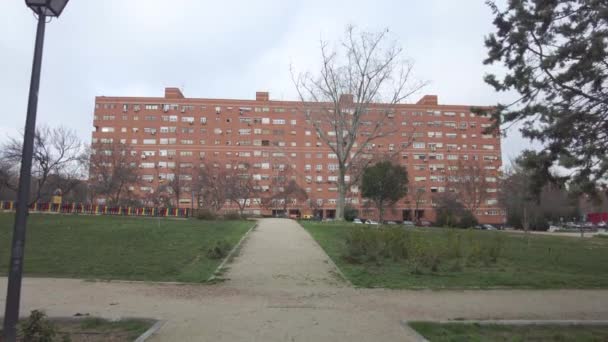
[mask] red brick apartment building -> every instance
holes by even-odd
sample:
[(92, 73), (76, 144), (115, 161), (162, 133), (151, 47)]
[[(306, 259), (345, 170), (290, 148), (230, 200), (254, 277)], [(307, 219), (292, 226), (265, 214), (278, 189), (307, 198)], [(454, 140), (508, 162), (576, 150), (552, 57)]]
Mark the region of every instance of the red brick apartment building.
[[(228, 162), (242, 162), (248, 165), (246, 172), (259, 182), (261, 191), (268, 191), (278, 163), (289, 166), (296, 172), (293, 177), (308, 194), (308, 200), (289, 204), (288, 214), (334, 216), (337, 196), (336, 176), (337, 164), (334, 155), (328, 146), (321, 142), (304, 111), (302, 101), (271, 101), (267, 92), (257, 92), (255, 100), (210, 99), (185, 98), (178, 88), (165, 88), (165, 97), (96, 97), (95, 104), (93, 142), (117, 142), (129, 144), (141, 158), (140, 172), (142, 183), (129, 189), (137, 194), (153, 191), (161, 180), (170, 177), (177, 159), (182, 167), (196, 167), (200, 163), (212, 161), (217, 168)], [(500, 134), (484, 134), (484, 129), (490, 125), (490, 118), (473, 114), (469, 105), (438, 105), (437, 96), (426, 95), (415, 104), (394, 104), (388, 117), (397, 134), (387, 135), (366, 148), (369, 155), (399, 149), (395, 158), (408, 169), (410, 194), (417, 193), (412, 189), (421, 189), (415, 201), (410, 196), (385, 214), (386, 219), (411, 220), (414, 214), (431, 221), (435, 219), (433, 194), (445, 191), (448, 171), (456, 164), (465, 160), (475, 160), (483, 167), (488, 184), (487, 195), (475, 214), (481, 223), (503, 224), (504, 212), (497, 205), (498, 178), (501, 159)], [(375, 213), (365, 205), (356, 186), (351, 186), (346, 201), (361, 209), (363, 217), (375, 217)], [(246, 211), (255, 214), (271, 215), (280, 211), (261, 206), (259, 199), (249, 199)], [(178, 201), (181, 207), (192, 206), (190, 191), (184, 191), (184, 196)], [(384, 105), (374, 105), (371, 109), (381, 109)]]

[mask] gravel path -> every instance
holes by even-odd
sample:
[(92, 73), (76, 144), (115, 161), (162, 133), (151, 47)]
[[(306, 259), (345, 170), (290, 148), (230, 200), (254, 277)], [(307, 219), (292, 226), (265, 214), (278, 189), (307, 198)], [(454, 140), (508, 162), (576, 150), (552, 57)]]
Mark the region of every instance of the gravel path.
[[(250, 235), (225, 277), (229, 278), (226, 282), (214, 285), (189, 285), (127, 282), (91, 282), (69, 279), (27, 278), (23, 284), (23, 305), (22, 314), (42, 307), (50, 316), (69, 316), (79, 313), (111, 318), (128, 317), (149, 317), (167, 321), (151, 341), (406, 341), (412, 338), (399, 322), (403, 320), (499, 319), (608, 319), (608, 290), (543, 290), (439, 291), (419, 291), (372, 289), (354, 289), (340, 280), (332, 263), (308, 233), (296, 223), (288, 220), (266, 219)], [(0, 278), (0, 304), (3, 309), (7, 278)]]

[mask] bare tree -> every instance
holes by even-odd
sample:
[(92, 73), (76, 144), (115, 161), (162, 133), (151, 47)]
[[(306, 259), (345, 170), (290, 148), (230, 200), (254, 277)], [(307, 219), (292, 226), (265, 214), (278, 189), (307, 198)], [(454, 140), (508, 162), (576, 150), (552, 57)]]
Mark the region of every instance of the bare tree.
[(87, 154), (88, 158), (89, 180), (92, 193), (96, 196), (104, 196), (111, 204), (116, 205), (132, 199), (129, 195), (129, 187), (139, 185), (138, 164), (138, 159), (135, 152), (129, 145), (116, 143), (97, 143), (92, 146)]
[(408, 192), (408, 195), (411, 195), (411, 202), (415, 203), (414, 204), (414, 207), (413, 218), (415, 222), (419, 222), (421, 218), (420, 211), (420, 205), (427, 191), (423, 188), (417, 188), (416, 190), (412, 192)]
[[(36, 202), (44, 196), (49, 197), (55, 189), (49, 189), (46, 184), (51, 175), (56, 175), (65, 179), (78, 178), (82, 178), (78, 161), (82, 152), (82, 145), (75, 132), (72, 130), (62, 127), (51, 128), (47, 126), (42, 126), (36, 129), (34, 140), (34, 149), (32, 165), (33, 193), (30, 197), (32, 203)], [(3, 151), (2, 156), (5, 161), (15, 166), (20, 165), (22, 157), (22, 139), (11, 137), (3, 147)]]
[(392, 125), (387, 124), (387, 118), (394, 114), (394, 105), (403, 101), (423, 87), (426, 83), (412, 81), (412, 63), (402, 59), (402, 49), (388, 36), (388, 30), (376, 33), (358, 32), (354, 27), (349, 26), (339, 49), (332, 49), (327, 42), (321, 41), (321, 67), (318, 74), (305, 73), (297, 76), (292, 71), (292, 78), (306, 112), (307, 119), (313, 126), (320, 140), (336, 154), (339, 167), (338, 178), (338, 191), (336, 219), (344, 220), (344, 210), (347, 187), (345, 177), (350, 171), (352, 165), (357, 164), (367, 145), (397, 129)]
[[(306, 191), (297, 183), (297, 171), (288, 164), (275, 164), (275, 173), (272, 177), (271, 181), (269, 194), (263, 197), (262, 204), (266, 208), (282, 210), (286, 215), (289, 206), (294, 205), (299, 201), (306, 201), (308, 197)], [(282, 167), (277, 167), (279, 165)]]
[(227, 187), (226, 173), (226, 169), (221, 167), (219, 163), (214, 161), (210, 161), (199, 165), (195, 172), (196, 179), (193, 184), (193, 188), (198, 201), (204, 208), (209, 208), (214, 211), (218, 211), (223, 207), (227, 200), (227, 195), (226, 191)]
[(233, 161), (230, 169), (226, 169), (225, 176), (226, 181), (225, 186), (226, 199), (237, 206), (239, 210), (239, 214), (242, 216), (246, 207), (258, 193), (258, 189), (257, 182), (253, 180), (251, 174), (247, 172), (249, 165), (244, 163), (240, 163)]
[(160, 193), (167, 192), (174, 199), (173, 203), (175, 207), (179, 207), (179, 202), (183, 194), (185, 189), (190, 188), (192, 182), (193, 176), (192, 170), (188, 170), (182, 166), (179, 160), (176, 160), (175, 164), (175, 168), (173, 170), (172, 176), (168, 175), (166, 180), (160, 188)]
[(13, 165), (3, 160), (0, 163), (0, 199), (15, 199), (15, 190), (17, 187), (17, 179), (18, 177), (15, 169), (15, 165)]
[(450, 165), (452, 168), (448, 170), (447, 179), (447, 188), (454, 191), (459, 194), (459, 199), (465, 209), (475, 214), (477, 210), (484, 202), (488, 198), (488, 194), (487, 190), (489, 186), (487, 179), (489, 175), (483, 164), (478, 161), (472, 160), (459, 160), (456, 165)]

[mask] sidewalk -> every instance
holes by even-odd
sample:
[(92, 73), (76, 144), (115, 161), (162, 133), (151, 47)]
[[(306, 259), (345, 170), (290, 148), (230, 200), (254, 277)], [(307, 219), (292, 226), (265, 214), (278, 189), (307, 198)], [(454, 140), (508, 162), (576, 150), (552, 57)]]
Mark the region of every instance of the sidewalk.
[[(294, 221), (265, 218), (251, 234), (226, 275), (228, 281), (213, 285), (193, 285), (116, 282), (90, 282), (72, 279), (24, 278), (22, 316), (34, 309), (45, 309), (50, 316), (71, 316), (78, 313), (109, 318), (132, 317), (147, 317), (167, 321), (150, 341), (359, 341), (406, 341), (412, 338), (399, 322), (406, 320), (492, 319), (608, 319), (608, 290), (526, 290), (452, 291), (364, 289), (355, 289), (340, 281), (329, 259), (307, 232)], [(0, 278), (0, 294), (6, 292), (6, 278)], [(5, 307), (3, 294), (0, 298), (0, 306)]]

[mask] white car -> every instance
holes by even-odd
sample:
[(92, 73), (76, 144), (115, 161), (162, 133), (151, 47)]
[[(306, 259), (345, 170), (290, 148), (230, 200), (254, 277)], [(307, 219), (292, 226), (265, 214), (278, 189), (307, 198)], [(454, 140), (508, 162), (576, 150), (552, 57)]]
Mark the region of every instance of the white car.
[(365, 224), (374, 225), (378, 225), (380, 224), (376, 221), (372, 220), (369, 220), (369, 219), (365, 221)]
[(363, 223), (359, 218), (355, 218), (353, 221), (354, 224), (363, 224)]
[(415, 226), (414, 222), (410, 221), (406, 221), (408, 220), (404, 221), (403, 220), (403, 225), (407, 227), (415, 227)]

